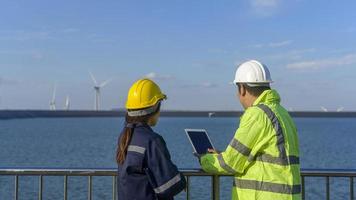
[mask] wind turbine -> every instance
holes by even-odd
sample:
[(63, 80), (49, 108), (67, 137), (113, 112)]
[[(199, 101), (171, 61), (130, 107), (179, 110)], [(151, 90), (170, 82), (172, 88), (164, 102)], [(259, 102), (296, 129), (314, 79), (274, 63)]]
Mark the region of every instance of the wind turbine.
[(52, 111), (56, 110), (56, 101), (55, 103), (56, 95), (56, 87), (57, 89), (56, 83), (54, 86), (52, 98), (49, 105), (50, 105), (50, 110), (54, 110)]
[(215, 114), (215, 112), (209, 112), (208, 115), (209, 118), (213, 117)]
[(321, 111), (328, 112), (328, 109), (324, 108), (326, 107), (321, 106), (320, 108), (323, 110)]
[(70, 100), (68, 95), (66, 98), (64, 109), (67, 111), (70, 109)]
[(339, 107), (337, 110), (337, 112), (342, 112), (344, 109), (344, 107)]
[(107, 85), (111, 80), (112, 79), (109, 79), (105, 81), (100, 84), (99, 85), (95, 78), (93, 74), (89, 71), (89, 73), (94, 83), (95, 97), (94, 109), (97, 111), (100, 109), (101, 93), (100, 95), (101, 89), (101, 88)]

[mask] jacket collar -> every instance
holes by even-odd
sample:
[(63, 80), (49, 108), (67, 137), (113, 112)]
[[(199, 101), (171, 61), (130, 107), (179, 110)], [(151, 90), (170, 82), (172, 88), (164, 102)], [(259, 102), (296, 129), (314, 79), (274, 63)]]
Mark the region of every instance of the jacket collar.
[(280, 97), (280, 96), (276, 90), (272, 89), (271, 90), (267, 90), (265, 91), (254, 101), (253, 106), (255, 106), (261, 103), (264, 103), (269, 104), (274, 103), (279, 104), (281, 100)]
[(151, 130), (152, 130), (150, 126), (145, 123), (126, 123), (125, 121), (125, 127), (133, 128), (140, 127), (145, 127)]

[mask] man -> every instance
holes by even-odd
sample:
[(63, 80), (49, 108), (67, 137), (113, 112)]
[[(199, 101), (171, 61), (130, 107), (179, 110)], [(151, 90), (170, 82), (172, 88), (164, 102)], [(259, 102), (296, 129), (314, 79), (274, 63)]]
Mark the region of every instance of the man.
[(263, 64), (255, 60), (251, 60), (241, 64), (237, 69), (234, 82), (237, 86), (238, 90), (238, 97), (245, 111), (240, 120), (240, 124), (231, 142), (224, 152), (219, 153), (212, 149), (207, 150), (211, 153), (203, 155), (200, 159), (202, 167), (204, 171), (216, 174), (227, 174), (234, 175), (234, 180), (232, 192), (232, 200), (251, 200), (255, 199), (266, 200), (288, 200), (301, 199), (299, 152), (297, 131), (294, 122), (288, 113), (280, 104), (280, 97), (276, 90), (270, 89), (271, 77), (268, 68)]

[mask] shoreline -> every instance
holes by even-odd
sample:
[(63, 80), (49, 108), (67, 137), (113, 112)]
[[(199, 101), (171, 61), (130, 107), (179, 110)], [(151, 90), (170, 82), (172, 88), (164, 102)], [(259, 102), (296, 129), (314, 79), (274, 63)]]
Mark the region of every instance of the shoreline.
[[(53, 111), (47, 110), (0, 110), (0, 119), (10, 119), (33, 118), (64, 118), (97, 117), (121, 117), (125, 116), (126, 111), (122, 110), (105, 110), (101, 111), (85, 110), (69, 110), (71, 111), (60, 110)], [(182, 111), (164, 110), (160, 112), (162, 117), (226, 117), (238, 117), (242, 115), (244, 111)], [(292, 117), (298, 118), (302, 117), (307, 118), (356, 118), (356, 111), (342, 112), (333, 112), (311, 111), (293, 111), (289, 112)]]

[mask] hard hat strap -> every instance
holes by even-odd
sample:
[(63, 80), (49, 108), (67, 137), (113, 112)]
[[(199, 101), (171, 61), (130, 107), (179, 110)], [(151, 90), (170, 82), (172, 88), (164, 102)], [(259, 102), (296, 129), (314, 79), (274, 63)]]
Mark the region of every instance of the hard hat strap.
[(154, 106), (139, 110), (128, 110), (128, 112), (127, 110), (128, 116), (133, 117), (143, 116), (148, 115), (152, 113), (156, 112), (157, 109), (159, 105), (159, 103), (155, 104)]

